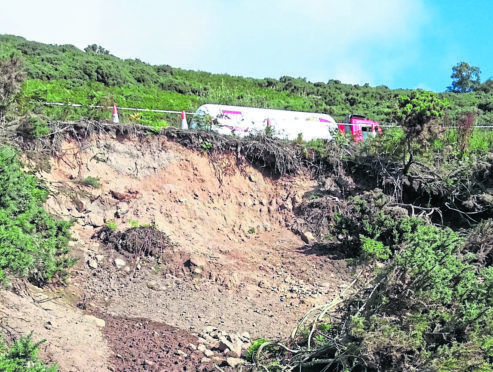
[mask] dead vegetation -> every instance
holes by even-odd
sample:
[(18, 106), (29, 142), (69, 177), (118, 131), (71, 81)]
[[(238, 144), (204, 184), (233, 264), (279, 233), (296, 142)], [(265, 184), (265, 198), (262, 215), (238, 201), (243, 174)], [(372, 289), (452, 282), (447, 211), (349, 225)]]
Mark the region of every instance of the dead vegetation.
[(107, 249), (112, 249), (122, 254), (136, 258), (147, 256), (153, 256), (155, 257), (162, 256), (164, 251), (173, 244), (167, 235), (157, 229), (153, 226), (145, 226), (133, 227), (124, 231), (116, 231), (105, 225), (97, 232), (92, 237), (99, 240)]

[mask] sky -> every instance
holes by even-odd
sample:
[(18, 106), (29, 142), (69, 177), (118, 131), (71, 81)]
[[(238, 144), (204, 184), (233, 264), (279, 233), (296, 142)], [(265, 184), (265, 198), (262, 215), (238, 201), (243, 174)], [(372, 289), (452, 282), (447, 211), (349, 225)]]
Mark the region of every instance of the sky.
[(87, 0), (83, 1), (61, 0), (0, 0), (0, 34), (10, 34), (49, 44), (71, 44), (81, 49), (90, 44), (98, 44), (120, 58), (136, 58), (152, 64), (168, 64), (174, 67), (258, 78), (289, 76), (305, 78), (313, 82), (326, 82), (331, 79), (353, 84), (385, 85), (391, 88), (421, 88), (438, 92), (445, 91), (451, 84), (452, 67), (462, 61), (481, 68), (481, 81), (493, 78), (493, 0), (222, 0)]

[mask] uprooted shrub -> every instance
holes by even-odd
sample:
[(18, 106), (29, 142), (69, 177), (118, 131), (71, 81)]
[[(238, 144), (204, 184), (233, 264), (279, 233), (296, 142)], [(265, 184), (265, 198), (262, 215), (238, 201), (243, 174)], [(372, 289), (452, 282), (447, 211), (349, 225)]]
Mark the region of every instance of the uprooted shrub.
[(5, 282), (9, 276), (25, 278), (36, 284), (43, 284), (55, 275), (61, 278), (67, 274), (65, 270), (75, 263), (75, 259), (67, 257), (68, 245), (70, 222), (56, 220), (45, 211), (43, 204), (47, 197), (48, 191), (40, 185), (37, 179), (33, 176), (23, 172), (15, 150), (9, 146), (0, 147), (0, 279)]
[(172, 244), (168, 236), (159, 230), (155, 226), (152, 225), (148, 226), (133, 227), (123, 231), (117, 231), (107, 226), (102, 227), (93, 237), (98, 239), (107, 247), (113, 249), (122, 254), (131, 255), (136, 257), (147, 256), (155, 256), (162, 255), (163, 251)]

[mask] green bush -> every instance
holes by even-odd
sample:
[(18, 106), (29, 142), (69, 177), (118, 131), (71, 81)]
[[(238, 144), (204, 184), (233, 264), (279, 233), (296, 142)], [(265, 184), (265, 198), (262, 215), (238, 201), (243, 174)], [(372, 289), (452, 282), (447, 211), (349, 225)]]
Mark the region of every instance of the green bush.
[(0, 371), (17, 372), (54, 372), (58, 371), (58, 367), (56, 365), (48, 366), (38, 358), (39, 346), (46, 341), (44, 340), (34, 343), (32, 341), (32, 331), (28, 336), (20, 338), (8, 349), (4, 343), (0, 341)]
[[(330, 359), (334, 370), (369, 370), (490, 371), (493, 360), (493, 269), (491, 257), (491, 222), (480, 224), (470, 235), (467, 242), (451, 229), (434, 226), (420, 220), (407, 217), (405, 213), (389, 212), (385, 197), (368, 193), (359, 198), (354, 198), (345, 212), (339, 216), (337, 229), (340, 234), (348, 229), (348, 242), (359, 247), (360, 254), (387, 261), (373, 282), (349, 298), (336, 312), (340, 320), (334, 323), (331, 330), (315, 341), (322, 341), (319, 352), (314, 352), (317, 359)], [(360, 238), (354, 238), (359, 232)]]
[(366, 192), (359, 196), (349, 198), (346, 208), (342, 212), (334, 214), (334, 224), (332, 228), (332, 234), (339, 237), (340, 242), (344, 245), (348, 256), (363, 259), (386, 259), (392, 256), (399, 248), (405, 238), (406, 234), (415, 231), (417, 227), (426, 223), (421, 219), (408, 217), (407, 211), (401, 208), (390, 206), (388, 199), (378, 188), (370, 192)]
[(54, 276), (57, 275), (63, 278), (66, 273), (66, 269), (74, 264), (75, 260), (67, 257), (70, 222), (57, 221), (44, 210), (43, 204), (47, 197), (48, 191), (40, 185), (35, 177), (23, 172), (15, 150), (10, 147), (2, 146), (0, 150), (0, 277), (5, 281), (7, 276), (25, 277), (33, 283), (42, 284)]

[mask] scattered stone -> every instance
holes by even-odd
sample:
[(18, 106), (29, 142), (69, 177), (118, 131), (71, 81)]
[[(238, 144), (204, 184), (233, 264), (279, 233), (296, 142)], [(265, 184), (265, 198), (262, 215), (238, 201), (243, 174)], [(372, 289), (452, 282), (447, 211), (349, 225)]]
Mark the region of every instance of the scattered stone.
[(105, 256), (103, 255), (96, 255), (96, 259), (98, 263), (102, 263), (104, 260)]
[(226, 360), (226, 361), (229, 365), (230, 366), (234, 368), (244, 363), (244, 361), (242, 359), (233, 357), (228, 357)]
[(237, 239), (230, 235), (227, 235), (228, 239), (232, 241), (237, 243), (239, 241)]
[(292, 211), (293, 207), (291, 202), (290, 200), (286, 200), (281, 206), (281, 210), (282, 209), (289, 211)]
[(123, 215), (127, 214), (129, 211), (129, 207), (128, 203), (119, 203), (116, 208), (118, 213), (120, 216)]
[(117, 269), (119, 269), (123, 268), (126, 264), (126, 263), (123, 259), (117, 258), (114, 260), (115, 267), (116, 265)]
[(201, 359), (201, 363), (205, 364), (211, 362), (211, 359), (207, 358), (208, 357), (204, 357)]
[(217, 331), (217, 328), (212, 326), (207, 326), (204, 330), (205, 333), (210, 334)]
[(44, 326), (45, 329), (50, 330), (52, 329), (52, 325), (51, 321), (47, 321)]
[(206, 349), (204, 352), (204, 354), (205, 356), (210, 358), (210, 357), (214, 356), (214, 352), (210, 350)]
[(199, 346), (198, 344), (197, 350), (202, 351), (200, 352), (204, 352), (208, 349), (204, 346), (206, 345), (201, 344)]
[(153, 280), (152, 280), (148, 282), (147, 281), (146, 285), (149, 289), (157, 291), (161, 291), (162, 289), (162, 288), (158, 283), (157, 281)]
[(71, 231), (71, 239), (75, 241), (76, 241), (80, 240), (80, 236), (78, 232), (76, 231)]
[(251, 340), (250, 334), (247, 332), (243, 332), (241, 335), (242, 338), (249, 341), (250, 340)]
[(89, 259), (87, 263), (88, 267), (93, 270), (98, 268), (98, 264), (97, 260), (93, 259)]
[(177, 350), (175, 353), (175, 355), (181, 356), (185, 358), (188, 357), (188, 354), (187, 354), (181, 350)]
[(225, 351), (229, 350), (229, 348), (227, 344), (222, 341), (220, 341), (218, 345), (215, 349), (216, 349), (221, 352), (225, 352)]
[(143, 365), (146, 366), (154, 366), (155, 364), (155, 363), (149, 360), (144, 360)]
[(185, 262), (185, 266), (189, 267), (190, 268), (199, 267), (204, 268), (206, 265), (206, 261), (204, 258), (197, 255), (191, 255), (189, 259)]
[(104, 218), (102, 215), (94, 213), (94, 214), (87, 215), (86, 220), (86, 224), (96, 227), (99, 227), (104, 225), (105, 223)]
[(233, 272), (231, 275), (231, 284), (234, 286), (238, 286), (240, 284), (239, 275), (238, 277), (238, 272)]
[(312, 244), (317, 241), (316, 240), (312, 233), (308, 231), (304, 232), (301, 232), (301, 239), (307, 244)]

